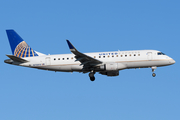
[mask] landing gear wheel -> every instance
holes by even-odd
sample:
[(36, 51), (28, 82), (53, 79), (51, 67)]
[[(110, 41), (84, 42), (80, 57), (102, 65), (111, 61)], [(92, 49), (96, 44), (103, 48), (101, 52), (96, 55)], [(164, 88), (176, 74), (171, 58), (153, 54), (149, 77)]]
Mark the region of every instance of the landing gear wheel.
[(91, 81), (94, 81), (95, 80), (94, 73), (92, 72), (90, 72), (89, 75)]
[(93, 81), (95, 80), (95, 77), (90, 77), (90, 80)]
[(157, 75), (154, 73), (151, 75), (154, 77)]

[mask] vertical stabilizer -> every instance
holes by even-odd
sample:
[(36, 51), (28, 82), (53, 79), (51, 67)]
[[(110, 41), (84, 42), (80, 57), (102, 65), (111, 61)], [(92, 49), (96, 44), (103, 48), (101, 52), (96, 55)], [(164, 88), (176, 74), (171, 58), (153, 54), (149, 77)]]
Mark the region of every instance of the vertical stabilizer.
[(12, 53), (14, 56), (22, 58), (23, 57), (31, 57), (38, 56), (38, 55), (25, 41), (13, 30), (6, 30), (9, 41), (11, 47)]

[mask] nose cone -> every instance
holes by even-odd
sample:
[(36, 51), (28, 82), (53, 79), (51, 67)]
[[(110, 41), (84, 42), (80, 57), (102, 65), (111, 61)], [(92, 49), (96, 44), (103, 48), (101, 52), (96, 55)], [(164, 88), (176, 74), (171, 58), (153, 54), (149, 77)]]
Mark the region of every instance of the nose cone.
[(170, 62), (171, 64), (175, 64), (175, 60), (173, 59), (171, 59)]
[(173, 60), (172, 63), (175, 64), (175, 60)]

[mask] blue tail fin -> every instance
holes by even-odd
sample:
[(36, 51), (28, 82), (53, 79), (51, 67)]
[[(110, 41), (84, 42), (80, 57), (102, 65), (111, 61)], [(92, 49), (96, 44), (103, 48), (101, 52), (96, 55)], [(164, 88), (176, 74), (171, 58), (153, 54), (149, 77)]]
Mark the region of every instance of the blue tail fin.
[(13, 30), (6, 30), (9, 41), (11, 47), (12, 53), (13, 55), (21, 58), (24, 57), (31, 57), (38, 56), (38, 55), (25, 41)]

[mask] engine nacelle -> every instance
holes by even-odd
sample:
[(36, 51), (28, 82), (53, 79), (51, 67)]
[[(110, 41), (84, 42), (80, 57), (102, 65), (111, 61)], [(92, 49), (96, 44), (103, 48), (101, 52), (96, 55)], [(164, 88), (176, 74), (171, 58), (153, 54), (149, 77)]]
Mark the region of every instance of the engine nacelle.
[(118, 76), (119, 75), (119, 71), (110, 71), (108, 72), (100, 72), (100, 74), (110, 76)]
[(107, 63), (105, 64), (100, 66), (101, 71), (102, 70), (111, 71), (115, 71), (125, 69), (126, 67), (124, 64), (120, 63)]

